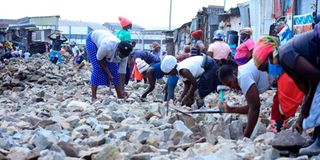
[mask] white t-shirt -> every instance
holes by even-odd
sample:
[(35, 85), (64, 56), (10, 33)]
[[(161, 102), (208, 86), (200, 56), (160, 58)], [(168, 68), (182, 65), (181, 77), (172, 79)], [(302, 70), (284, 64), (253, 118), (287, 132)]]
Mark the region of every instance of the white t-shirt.
[[(75, 47), (72, 47), (72, 52), (75, 58), (76, 54), (77, 56), (77, 51), (79, 51), (79, 48), (77, 46), (73, 46)], [(81, 54), (80, 52), (79, 54)]]
[(119, 73), (125, 74), (126, 72), (127, 62), (128, 58), (127, 57), (122, 59), (118, 62), (114, 60), (116, 50), (118, 45), (120, 41), (120, 39), (119, 39), (109, 31), (105, 30), (94, 30), (91, 35), (92, 42), (93, 41), (96, 45), (98, 49), (97, 54), (97, 56), (96, 54), (98, 60), (102, 60), (104, 58), (111, 62), (119, 63)]
[(243, 65), (238, 67), (238, 82), (241, 89), (245, 96), (250, 87), (254, 84), (257, 86), (258, 91), (260, 94), (264, 92), (269, 89), (270, 85), (270, 78), (267, 72), (263, 72), (257, 69), (257, 68), (254, 63), (253, 59), (250, 60), (250, 61)]
[(184, 60), (177, 64), (177, 66), (178, 74), (181, 69), (188, 69), (195, 78), (198, 78), (203, 74), (204, 70), (201, 66), (202, 66), (204, 58), (202, 57), (204, 56), (192, 56), (194, 57), (190, 57)]

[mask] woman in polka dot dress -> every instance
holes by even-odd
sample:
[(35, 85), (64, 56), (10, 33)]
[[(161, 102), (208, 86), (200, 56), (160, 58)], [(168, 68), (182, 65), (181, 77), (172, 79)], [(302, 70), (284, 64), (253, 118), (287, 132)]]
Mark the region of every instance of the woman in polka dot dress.
[(114, 35), (110, 32), (105, 30), (95, 30), (87, 35), (86, 44), (87, 51), (90, 57), (92, 65), (91, 86), (92, 84), (92, 102), (96, 102), (97, 98), (96, 94), (98, 85), (105, 85), (109, 86), (111, 82), (115, 87), (118, 98), (123, 98), (124, 96), (120, 84), (125, 84), (120, 82), (119, 77), (119, 73), (125, 74), (126, 72), (127, 58), (129, 54), (132, 50), (131, 44), (126, 41), (121, 41)]

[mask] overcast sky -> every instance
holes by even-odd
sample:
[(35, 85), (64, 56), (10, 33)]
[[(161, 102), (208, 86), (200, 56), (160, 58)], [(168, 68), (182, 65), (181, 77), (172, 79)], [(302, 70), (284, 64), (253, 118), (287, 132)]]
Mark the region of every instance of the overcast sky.
[[(15, 19), (27, 16), (39, 16), (60, 15), (62, 20), (78, 20), (95, 22), (99, 23), (110, 22), (118, 22), (118, 16), (122, 16), (127, 18), (135, 24), (139, 25), (147, 29), (168, 29), (169, 23), (169, 12), (170, 0), (85, 0), (87, 1), (81, 0), (6, 0), (1, 1), (0, 18), (7, 19)], [(210, 5), (219, 5), (223, 6), (225, 0), (172, 0), (172, 28), (177, 27), (192, 20), (192, 19), (201, 8)], [(249, 0), (227, 0), (226, 9), (233, 7), (238, 3), (244, 2)]]

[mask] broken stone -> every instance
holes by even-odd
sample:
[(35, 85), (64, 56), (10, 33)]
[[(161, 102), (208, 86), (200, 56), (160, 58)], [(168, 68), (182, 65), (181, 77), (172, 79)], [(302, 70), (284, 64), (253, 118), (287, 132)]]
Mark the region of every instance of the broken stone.
[(35, 145), (39, 151), (46, 149), (49, 145), (54, 144), (56, 144), (58, 141), (57, 137), (50, 131), (42, 129), (39, 129), (32, 137), (30, 141), (30, 143)]
[(10, 159), (15, 160), (25, 160), (31, 152), (28, 148), (18, 147), (13, 147), (15, 148), (11, 148), (9, 153), (7, 157)]
[(79, 157), (79, 149), (74, 146), (76, 145), (64, 142), (60, 142), (59, 141), (58, 146), (62, 148), (65, 154), (70, 157)]
[(177, 130), (178, 131), (180, 131), (187, 135), (189, 135), (193, 134), (193, 133), (189, 128), (185, 126), (184, 122), (180, 120), (176, 121), (173, 123), (173, 128)]
[(91, 159), (96, 160), (105, 160), (107, 158), (111, 160), (115, 160), (122, 159), (122, 157), (119, 151), (116, 147), (109, 145), (107, 146), (95, 156)]
[(271, 143), (272, 147), (273, 147), (280, 150), (287, 150), (297, 152), (300, 148), (305, 147), (308, 145), (307, 140), (300, 135), (299, 133), (290, 131), (291, 130), (285, 130), (276, 134), (274, 138)]

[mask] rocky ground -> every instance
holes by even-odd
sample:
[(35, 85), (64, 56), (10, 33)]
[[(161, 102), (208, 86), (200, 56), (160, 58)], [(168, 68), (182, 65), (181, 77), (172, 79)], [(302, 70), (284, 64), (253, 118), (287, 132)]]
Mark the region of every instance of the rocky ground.
[[(131, 82), (126, 88), (129, 93), (129, 98), (122, 100), (116, 99), (114, 93), (105, 87), (99, 87), (98, 96), (100, 103), (91, 104), (89, 78), (90, 80), (90, 65), (78, 72), (69, 64), (55, 65), (48, 62), (46, 55), (34, 55), (30, 60), (12, 59), (6, 64), (0, 64), (0, 159), (23, 160), (27, 159), (52, 160), (74, 159), (115, 160), (121, 159), (140, 160), (159, 160), (182, 159), (187, 160), (191, 159), (202, 160), (223, 159), (227, 160), (240, 159), (256, 160), (275, 159), (283, 160), (290, 159), (316, 159), (320, 157), (299, 156), (296, 152), (288, 151), (280, 151), (271, 146), (290, 146), (300, 145), (307, 141), (299, 135), (289, 132), (278, 135), (267, 131), (266, 127), (269, 122), (270, 108), (274, 91), (269, 91), (261, 95), (262, 101), (262, 110), (258, 124), (250, 140), (243, 137), (243, 131), (247, 120), (246, 116), (231, 114), (212, 114), (187, 116), (170, 109), (168, 114), (163, 102), (159, 101), (163, 94), (161, 93), (164, 83), (160, 82), (152, 95), (148, 96), (147, 102), (140, 102), (139, 97), (147, 85)], [(229, 91), (226, 96), (228, 103), (239, 104), (245, 103), (244, 97)], [(217, 102), (217, 95), (211, 94), (205, 101), (207, 105), (216, 106)], [(289, 140), (274, 141), (275, 138), (285, 139), (289, 137)], [(182, 90), (180, 85), (177, 90)]]

